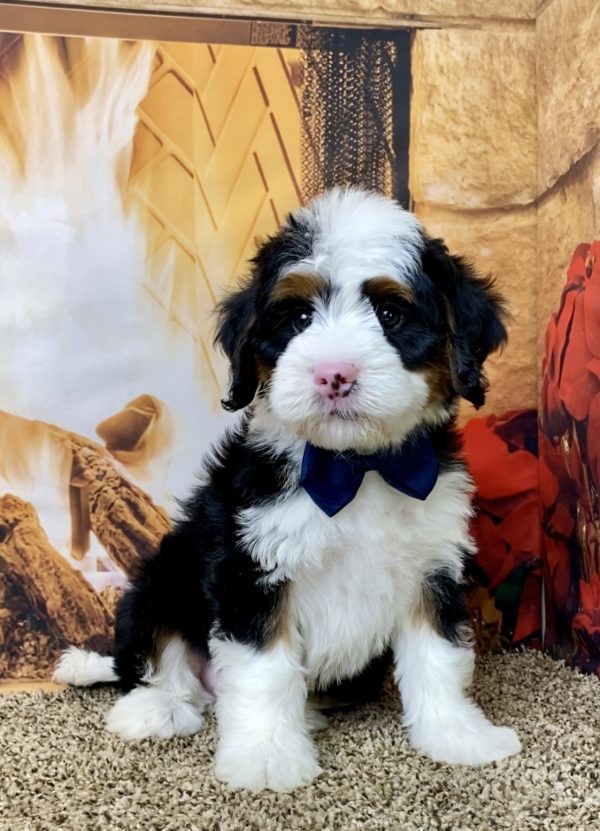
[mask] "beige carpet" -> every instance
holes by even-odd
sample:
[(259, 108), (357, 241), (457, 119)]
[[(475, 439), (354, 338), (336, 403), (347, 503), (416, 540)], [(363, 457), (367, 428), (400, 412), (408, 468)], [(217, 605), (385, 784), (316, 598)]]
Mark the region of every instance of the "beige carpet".
[(317, 736), (324, 773), (310, 786), (291, 795), (270, 794), (251, 795), (228, 791), (213, 778), (210, 766), (215, 743), (214, 723), (194, 738), (126, 744), (103, 730), (103, 714), (115, 694), (109, 690), (69, 691), (57, 694), (22, 693), (0, 696), (0, 830), (5, 831), (93, 831), (257, 831), (378, 829), (478, 831), (546, 829), (600, 829), (600, 681), (574, 673), (540, 654), (526, 653), (488, 657), (479, 664), (475, 689), (477, 699), (496, 720), (517, 727), (525, 748), (521, 756), (477, 770), (443, 766), (414, 755), (401, 728), (399, 706), (391, 690), (381, 703), (334, 715), (330, 728)]

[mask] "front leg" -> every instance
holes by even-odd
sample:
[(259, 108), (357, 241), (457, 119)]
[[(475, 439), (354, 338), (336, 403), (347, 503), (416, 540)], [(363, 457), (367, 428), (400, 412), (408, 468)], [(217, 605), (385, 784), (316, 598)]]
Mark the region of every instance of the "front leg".
[(237, 641), (213, 638), (210, 644), (211, 656), (217, 672), (216, 709), (219, 734), (215, 763), (215, 776), (233, 787), (258, 791), (265, 788), (286, 792), (308, 783), (320, 773), (314, 745), (310, 736), (306, 716), (307, 691), (304, 672), (294, 649), (284, 639), (260, 649)]
[(395, 646), (396, 679), (402, 696), (404, 719), (414, 746), (436, 761), (473, 765), (484, 764), (519, 753), (521, 747), (517, 734), (511, 728), (494, 726), (465, 692), (472, 679), (474, 664), (474, 650), (465, 637), (467, 630), (466, 615), (462, 614), (460, 585), (444, 571), (429, 577), (424, 587), (422, 600), (411, 619), (404, 621), (397, 636)]

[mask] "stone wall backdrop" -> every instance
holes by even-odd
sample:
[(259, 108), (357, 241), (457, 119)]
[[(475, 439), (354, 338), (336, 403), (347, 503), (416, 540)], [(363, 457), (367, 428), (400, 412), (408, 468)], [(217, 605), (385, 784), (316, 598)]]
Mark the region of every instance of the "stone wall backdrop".
[[(413, 92), (411, 106), (410, 187), (414, 206), (429, 232), (445, 238), (452, 251), (466, 255), (484, 273), (491, 272), (509, 299), (512, 315), (509, 344), (502, 356), (491, 361), (489, 372), (491, 387), (485, 412), (500, 414), (510, 408), (534, 407), (536, 403), (536, 171), (536, 95), (535, 30), (532, 26), (504, 32), (480, 20), (480, 28), (421, 29), (414, 34), (412, 57)], [(471, 406), (464, 411), (464, 419), (473, 414)]]

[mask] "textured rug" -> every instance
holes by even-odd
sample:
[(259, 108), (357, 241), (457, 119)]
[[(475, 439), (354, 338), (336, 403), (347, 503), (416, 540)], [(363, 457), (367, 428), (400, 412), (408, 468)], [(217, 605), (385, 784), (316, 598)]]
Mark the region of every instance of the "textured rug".
[(103, 715), (115, 695), (108, 689), (46, 693), (16, 693), (0, 697), (0, 830), (5, 831), (96, 831), (286, 831), (290, 829), (329, 831), (396, 829), (404, 831), (478, 831), (546, 829), (594, 829), (600, 827), (600, 681), (581, 675), (537, 653), (513, 653), (480, 660), (474, 690), (477, 700), (496, 721), (517, 727), (525, 748), (520, 756), (479, 769), (442, 766), (414, 754), (400, 725), (401, 709), (391, 688), (381, 702), (332, 715), (330, 727), (317, 735), (323, 773), (312, 785), (293, 794), (249, 794), (229, 791), (212, 777), (211, 762), (216, 742), (212, 719), (204, 732), (190, 738), (127, 744), (103, 730)]

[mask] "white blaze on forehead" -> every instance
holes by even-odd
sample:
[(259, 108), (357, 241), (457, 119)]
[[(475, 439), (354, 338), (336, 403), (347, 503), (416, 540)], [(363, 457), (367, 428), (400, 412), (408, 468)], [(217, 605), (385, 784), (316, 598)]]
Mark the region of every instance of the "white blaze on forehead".
[(309, 271), (329, 278), (334, 285), (358, 284), (371, 277), (381, 275), (397, 278), (401, 282), (408, 281), (420, 268), (423, 239), (423, 230), (417, 218), (394, 201), (375, 193), (352, 189), (335, 189), (314, 200), (296, 214), (298, 220), (306, 224), (313, 235), (312, 253), (300, 262), (292, 265), (284, 271)]

